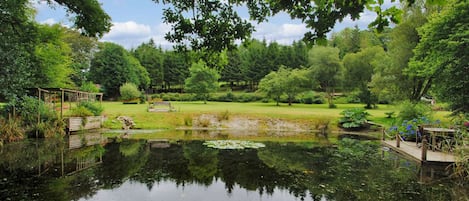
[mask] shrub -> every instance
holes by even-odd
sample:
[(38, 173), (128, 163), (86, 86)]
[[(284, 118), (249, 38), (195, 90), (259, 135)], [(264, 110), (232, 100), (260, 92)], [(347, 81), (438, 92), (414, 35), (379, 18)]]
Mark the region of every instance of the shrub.
[(320, 104), (324, 103), (324, 98), (321, 93), (316, 93), (312, 91), (310, 91), (303, 94), (300, 99), (301, 103), (308, 104)]
[(141, 93), (138, 89), (136, 85), (132, 83), (124, 83), (119, 89), (122, 100), (127, 101), (129, 101), (137, 99), (140, 97)]
[(77, 105), (77, 107), (83, 107), (89, 110), (93, 115), (88, 115), (91, 116), (100, 116), (102, 113), (104, 109), (101, 104), (97, 103), (98, 102), (94, 102), (82, 101), (84, 102), (79, 102)]
[(85, 82), (85, 84), (84, 82), (80, 88), (81, 91), (91, 92), (96, 93), (100, 91), (100, 89), (92, 82)]
[(75, 107), (71, 109), (68, 115), (74, 117), (80, 117), (93, 116), (93, 112), (91, 111), (87, 108), (83, 106), (77, 106), (79, 107)]
[(20, 124), (21, 124), (21, 120), (18, 118), (10, 118), (6, 119), (2, 117), (0, 117), (0, 142), (10, 142), (20, 140), (24, 138), (24, 132)]
[(369, 114), (365, 109), (361, 108), (354, 108), (350, 109), (346, 109), (340, 113), (344, 116), (339, 119), (339, 126), (343, 127), (344, 128), (358, 129), (367, 127), (367, 118)]
[(427, 105), (420, 103), (413, 103), (406, 101), (407, 102), (403, 102), (400, 106), (400, 111), (398, 115), (398, 117), (401, 122), (405, 120), (420, 119), (418, 118), (425, 117), (431, 117), (431, 112), (432, 114), (431, 108)]

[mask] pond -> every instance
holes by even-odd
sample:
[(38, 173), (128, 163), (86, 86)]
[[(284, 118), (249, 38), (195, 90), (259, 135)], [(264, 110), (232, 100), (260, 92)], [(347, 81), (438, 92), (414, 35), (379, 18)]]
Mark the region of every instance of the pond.
[[(183, 200), (187, 201), (252, 200), (277, 201), (296, 200), (468, 200), (469, 191), (448, 178), (444, 168), (432, 167), (422, 167), (397, 155), (381, 146), (379, 141), (353, 139), (347, 136), (320, 141), (316, 140), (296, 142), (280, 141), (268, 141), (260, 142), (266, 147), (239, 149), (219, 149), (207, 147), (204, 140), (132, 140), (119, 138), (105, 139), (99, 135), (88, 135), (66, 140), (35, 140), (6, 144), (0, 148), (0, 200), (91, 200), (139, 201), (152, 200), (162, 201)], [(88, 145), (77, 149), (77, 144)]]

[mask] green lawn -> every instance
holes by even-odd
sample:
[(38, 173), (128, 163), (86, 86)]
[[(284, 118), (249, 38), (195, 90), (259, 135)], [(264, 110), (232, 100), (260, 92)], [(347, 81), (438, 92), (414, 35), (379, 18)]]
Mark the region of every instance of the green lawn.
[[(336, 125), (337, 119), (341, 116), (340, 113), (345, 109), (359, 107), (363, 107), (363, 104), (338, 104), (337, 108), (329, 109), (327, 104), (315, 104), (311, 105), (301, 104), (294, 104), (291, 106), (284, 104), (277, 106), (273, 103), (261, 103), (257, 102), (251, 103), (239, 103), (209, 102), (203, 105), (203, 102), (171, 102), (172, 106), (178, 111), (174, 112), (164, 113), (147, 112), (148, 104), (123, 104), (120, 102), (104, 102), (105, 114), (109, 119), (104, 126), (118, 129), (121, 125), (116, 121), (112, 121), (118, 116), (123, 115), (132, 117), (136, 123), (138, 128), (149, 129), (161, 128), (168, 129), (173, 129), (184, 125), (184, 120), (193, 116), (208, 113), (215, 114), (219, 114), (228, 112), (231, 115), (262, 118), (274, 118), (298, 121), (314, 121), (323, 119), (327, 119), (331, 120), (332, 124)], [(367, 110), (371, 115), (369, 119), (375, 122), (386, 125), (391, 125), (392, 119), (387, 119), (385, 113), (391, 111), (399, 112), (394, 105), (379, 105), (378, 109)], [(436, 117), (444, 117), (448, 112), (437, 112)]]

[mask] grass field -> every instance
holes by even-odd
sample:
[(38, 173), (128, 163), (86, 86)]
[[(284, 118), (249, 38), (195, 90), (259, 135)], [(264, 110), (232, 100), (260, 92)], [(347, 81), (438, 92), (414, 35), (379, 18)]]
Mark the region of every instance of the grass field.
[[(173, 129), (185, 125), (185, 120), (196, 115), (205, 114), (216, 114), (227, 113), (234, 116), (242, 116), (256, 118), (273, 118), (294, 121), (315, 121), (323, 119), (331, 120), (332, 126), (337, 125), (337, 121), (342, 111), (349, 108), (363, 107), (363, 104), (338, 104), (337, 108), (329, 109), (327, 104), (315, 104), (311, 105), (301, 104), (294, 104), (291, 106), (284, 104), (276, 107), (275, 103), (262, 103), (258, 102), (250, 103), (243, 103), (209, 102), (206, 105), (201, 102), (171, 102), (172, 106), (177, 112), (147, 112), (148, 104), (123, 104), (120, 102), (104, 102), (105, 115), (109, 118), (104, 127), (115, 128), (120, 128), (120, 123), (114, 120), (121, 115), (132, 117), (138, 128), (147, 129)], [(391, 105), (379, 105), (378, 109), (366, 110), (371, 114), (369, 118), (371, 121), (388, 126), (392, 123), (392, 119), (386, 118), (386, 112), (393, 111), (398, 112), (398, 107)], [(445, 117), (449, 112), (437, 112), (434, 117), (445, 122)]]

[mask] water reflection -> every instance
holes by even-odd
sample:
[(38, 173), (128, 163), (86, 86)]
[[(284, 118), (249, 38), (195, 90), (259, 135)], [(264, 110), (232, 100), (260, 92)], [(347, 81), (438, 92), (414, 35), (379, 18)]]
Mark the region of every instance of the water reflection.
[(67, 141), (60, 140), (32, 141), (8, 144), (1, 148), (0, 159), (0, 200), (463, 200), (468, 198), (467, 189), (462, 189), (450, 180), (440, 179), (441, 174), (432, 170), (432, 178), (422, 182), (420, 174), (428, 174), (417, 165), (381, 148), (379, 142), (371, 141), (362, 141), (344, 138), (335, 143), (321, 144), (316, 141), (298, 143), (286, 142), (265, 142), (266, 147), (261, 149), (229, 150), (219, 150), (205, 147), (202, 141), (133, 140), (119, 139), (107, 142), (98, 135), (93, 137), (79, 138), (81, 145), (89, 145), (78, 149), (70, 149), (72, 144), (77, 144), (76, 139)]

